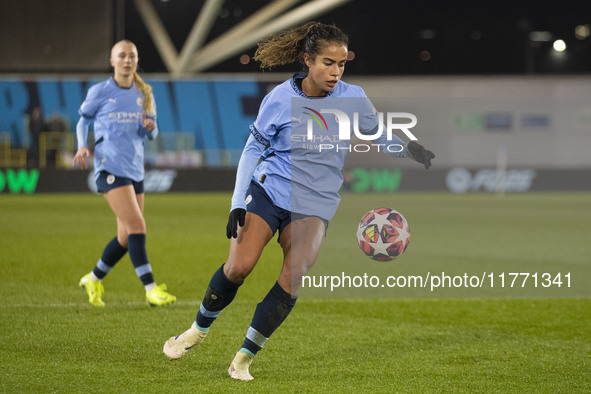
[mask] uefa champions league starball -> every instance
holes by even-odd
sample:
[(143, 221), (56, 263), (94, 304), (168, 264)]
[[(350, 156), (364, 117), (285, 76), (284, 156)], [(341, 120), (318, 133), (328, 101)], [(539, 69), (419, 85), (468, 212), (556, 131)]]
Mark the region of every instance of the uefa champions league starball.
[(375, 260), (384, 262), (393, 260), (403, 254), (409, 244), (410, 238), (410, 232), (408, 223), (402, 214), (395, 210), (388, 208), (377, 208), (366, 213), (360, 221), (357, 231), (357, 241), (360, 248), (366, 255)]

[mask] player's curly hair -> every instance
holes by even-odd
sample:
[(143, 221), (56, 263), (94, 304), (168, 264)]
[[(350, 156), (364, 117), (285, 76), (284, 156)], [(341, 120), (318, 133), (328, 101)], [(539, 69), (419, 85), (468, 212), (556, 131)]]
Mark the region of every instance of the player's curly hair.
[(259, 61), (261, 69), (269, 69), (275, 66), (289, 64), (298, 61), (307, 69), (304, 59), (304, 54), (307, 53), (313, 60), (321, 51), (324, 44), (331, 43), (341, 44), (348, 47), (348, 36), (335, 25), (328, 25), (313, 21), (300, 26), (295, 27), (289, 30), (278, 33), (269, 37), (258, 43), (258, 47), (253, 58), (255, 61)]
[[(147, 84), (140, 76), (138, 72), (136, 71), (133, 76), (133, 81), (138, 89), (144, 96), (143, 106), (143, 110), (149, 115), (155, 115), (155, 109), (152, 94), (152, 89), (151, 85)], [(136, 46), (132, 41), (125, 39), (118, 42), (113, 45), (112, 50), (118, 45), (122, 43), (129, 44)]]

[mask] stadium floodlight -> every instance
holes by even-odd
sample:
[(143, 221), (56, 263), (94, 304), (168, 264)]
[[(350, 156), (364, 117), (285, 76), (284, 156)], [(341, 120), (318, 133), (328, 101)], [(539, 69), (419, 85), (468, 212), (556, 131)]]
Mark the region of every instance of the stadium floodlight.
[(591, 35), (591, 27), (588, 23), (584, 25), (580, 25), (576, 26), (575, 30), (575, 34), (576, 38), (580, 40), (584, 40), (585, 39)]
[(555, 51), (560, 52), (562, 52), (566, 50), (566, 44), (563, 40), (559, 39), (555, 41), (554, 42), (553, 47)]

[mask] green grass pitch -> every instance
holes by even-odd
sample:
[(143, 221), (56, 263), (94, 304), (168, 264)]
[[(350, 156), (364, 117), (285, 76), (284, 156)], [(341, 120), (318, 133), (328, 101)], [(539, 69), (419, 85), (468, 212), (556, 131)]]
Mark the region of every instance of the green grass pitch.
[[(147, 194), (146, 209), (148, 253), (157, 281), (166, 284), (179, 301), (168, 308), (150, 308), (145, 304), (143, 290), (127, 255), (104, 281), (106, 308), (93, 308), (77, 285), (79, 278), (92, 269), (107, 242), (115, 235), (115, 220), (102, 196), (72, 193), (68, 195), (0, 196), (0, 392), (135, 392), (139, 393), (186, 392), (336, 392), (591, 392), (591, 302), (590, 298), (480, 298), (476, 293), (467, 298), (301, 298), (292, 313), (259, 354), (250, 368), (255, 380), (247, 383), (230, 380), (226, 369), (243, 340), (255, 307), (273, 284), (280, 269), (281, 252), (274, 239), (233, 302), (217, 319), (204, 343), (173, 363), (160, 352), (166, 339), (185, 330), (191, 324), (210, 277), (227, 256), (226, 221), (230, 200), (230, 194)], [(345, 195), (338, 215), (331, 223), (321, 258), (340, 253), (331, 241), (350, 231), (342, 222), (356, 210), (384, 205), (385, 200), (408, 217), (413, 235), (409, 249), (399, 261), (386, 264), (467, 264), (478, 261), (505, 265), (541, 262), (558, 270), (591, 264), (591, 195), (587, 193), (510, 194), (502, 198), (487, 194), (462, 195), (401, 193), (390, 195)], [(580, 275), (572, 279), (591, 287), (589, 276)], [(351, 253), (359, 253), (351, 239)]]

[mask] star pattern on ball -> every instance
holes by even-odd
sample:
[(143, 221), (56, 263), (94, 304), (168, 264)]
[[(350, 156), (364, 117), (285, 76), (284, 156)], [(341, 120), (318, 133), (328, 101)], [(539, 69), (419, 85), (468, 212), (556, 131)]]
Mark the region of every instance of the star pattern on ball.
[(388, 212), (384, 214), (380, 214), (376, 212), (375, 213), (375, 218), (373, 223), (377, 224), (379, 229), (381, 229), (384, 225), (388, 225), (392, 226), (392, 223), (388, 220), (388, 216), (389, 216), (391, 212)]
[[(378, 224), (378, 230), (379, 232), (385, 225), (393, 227), (392, 223), (388, 220), (388, 215), (390, 215), (390, 211), (384, 214), (380, 214), (375, 211), (375, 218), (373, 224)], [(387, 249), (392, 243), (384, 243), (380, 235), (376, 243), (372, 244), (375, 250), (374, 255), (383, 254), (387, 256), (389, 255)]]
[(396, 229), (398, 233), (398, 236), (394, 242), (399, 242), (400, 240), (403, 244), (404, 246), (408, 240), (410, 236), (410, 234), (408, 231), (408, 227), (406, 226), (404, 226), (401, 228), (395, 226)]
[[(365, 254), (375, 260), (380, 261), (389, 261), (398, 257), (406, 250), (410, 240), (410, 231), (407, 221), (398, 211), (388, 208), (377, 208), (370, 211), (364, 215), (360, 222), (357, 233), (358, 244)], [(376, 234), (376, 238), (368, 237), (372, 234), (366, 234), (370, 227), (375, 228)]]
[(382, 254), (388, 256), (388, 253), (387, 248), (392, 244), (388, 243), (384, 243), (381, 237), (379, 237), (377, 241), (377, 242), (370, 244), (373, 246), (374, 250), (374, 255)]

